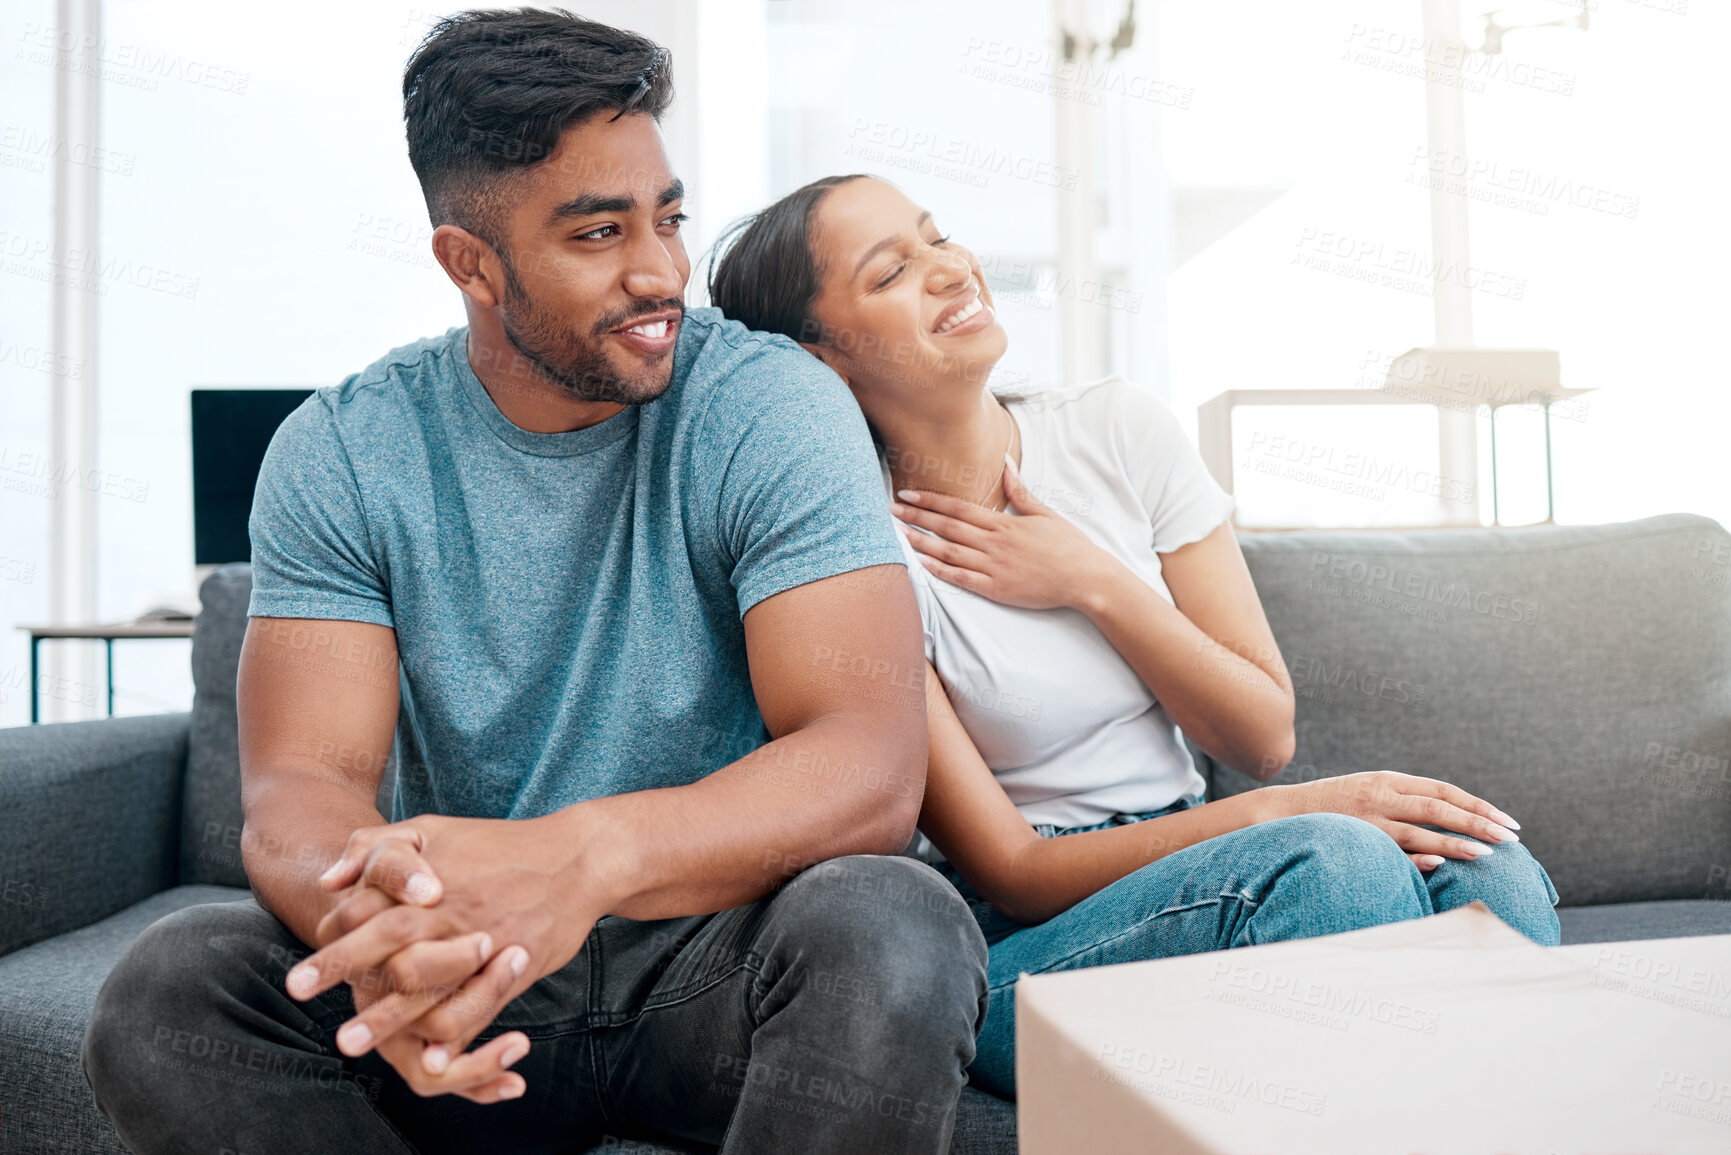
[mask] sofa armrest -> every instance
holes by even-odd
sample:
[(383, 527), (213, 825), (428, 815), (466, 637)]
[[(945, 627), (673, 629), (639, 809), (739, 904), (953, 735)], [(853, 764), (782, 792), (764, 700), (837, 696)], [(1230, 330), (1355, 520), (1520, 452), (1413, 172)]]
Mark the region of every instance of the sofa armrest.
[(175, 884), (182, 787), (190, 716), (183, 713), (0, 729), (0, 952), (10, 951), (91, 924)]

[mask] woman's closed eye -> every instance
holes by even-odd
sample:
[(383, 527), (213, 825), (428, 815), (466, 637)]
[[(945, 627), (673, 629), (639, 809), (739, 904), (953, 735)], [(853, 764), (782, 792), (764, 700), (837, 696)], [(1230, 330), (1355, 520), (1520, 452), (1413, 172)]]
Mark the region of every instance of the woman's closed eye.
[[(907, 267), (907, 262), (898, 265), (874, 285), (874, 291), (886, 288), (896, 280)], [(932, 247), (941, 247), (949, 243), (950, 236), (941, 236), (929, 243)]]

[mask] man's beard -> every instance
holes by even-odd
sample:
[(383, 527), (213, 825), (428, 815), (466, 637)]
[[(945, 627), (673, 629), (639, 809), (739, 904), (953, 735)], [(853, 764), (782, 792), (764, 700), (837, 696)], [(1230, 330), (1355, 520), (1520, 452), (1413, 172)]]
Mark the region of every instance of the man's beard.
[(605, 348), (606, 334), (634, 317), (677, 308), (683, 321), (683, 303), (677, 299), (651, 302), (602, 319), (587, 338), (549, 311), (542, 308), (526, 293), (508, 262), (505, 269), (506, 293), (500, 319), (507, 338), (518, 353), (548, 379), (573, 398), (588, 402), (639, 404), (661, 397), (672, 381), (672, 356), (647, 365), (635, 376), (621, 374), (608, 360)]

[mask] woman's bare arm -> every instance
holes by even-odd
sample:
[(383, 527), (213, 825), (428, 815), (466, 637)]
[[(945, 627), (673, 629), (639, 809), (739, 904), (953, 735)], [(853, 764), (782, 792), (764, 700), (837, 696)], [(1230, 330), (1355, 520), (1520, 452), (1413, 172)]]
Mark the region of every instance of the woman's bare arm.
[(1076, 604), (1136, 671), (1187, 737), (1216, 759), (1261, 781), (1270, 778), (1290, 761), (1294, 750), (1294, 696), (1290, 679), (1231, 528), (1224, 523), (1202, 539), (1161, 555), (1162, 575), (1175, 601), (1169, 603), (1131, 571), (1108, 556), (1092, 583), (1084, 586)]
[(919, 827), (980, 895), (1006, 915), (1029, 924), (1046, 920), (1146, 864), (1185, 847), (1275, 816), (1258, 790), (1139, 823), (1050, 839), (1039, 837), (1003, 791), (960, 722), (935, 672), (927, 665), (927, 713), (930, 739), (926, 788)]

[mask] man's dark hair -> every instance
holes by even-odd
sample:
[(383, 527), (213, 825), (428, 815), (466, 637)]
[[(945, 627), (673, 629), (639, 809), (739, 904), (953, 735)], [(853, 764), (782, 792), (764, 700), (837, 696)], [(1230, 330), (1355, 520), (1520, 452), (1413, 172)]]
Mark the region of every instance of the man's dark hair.
[(798, 189), (756, 213), (733, 224), (717, 243), (708, 284), (709, 300), (727, 316), (751, 329), (780, 333), (802, 342), (823, 343), (820, 327), (810, 312), (821, 287), (822, 272), (812, 247), (811, 220), (816, 208), (835, 186), (866, 177), (864, 173), (823, 177)]
[(453, 223), (501, 248), (499, 232), (510, 180), (550, 157), (566, 130), (598, 113), (646, 113), (658, 121), (671, 103), (673, 92), (669, 52), (645, 37), (557, 10), (470, 10), (442, 19), (426, 36), (406, 66), (402, 85), (410, 161), (420, 181), (433, 226)]

